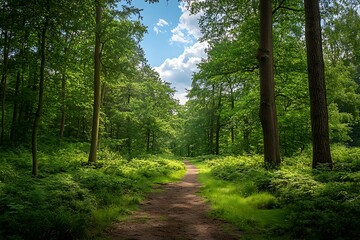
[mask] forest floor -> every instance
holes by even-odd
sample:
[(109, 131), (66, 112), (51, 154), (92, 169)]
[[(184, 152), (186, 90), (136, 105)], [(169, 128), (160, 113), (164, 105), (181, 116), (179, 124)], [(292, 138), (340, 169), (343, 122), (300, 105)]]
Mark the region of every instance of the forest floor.
[(214, 219), (208, 215), (210, 209), (203, 198), (198, 195), (199, 189), (201, 186), (198, 180), (198, 169), (187, 161), (185, 161), (187, 171), (185, 176), (180, 182), (161, 185), (156, 188), (140, 206), (139, 210), (135, 212), (125, 221), (116, 223), (105, 232), (105, 238), (111, 239), (128, 240), (156, 240), (165, 239), (182, 240), (197, 239), (218, 240), (222, 239), (226, 240), (239, 239), (241, 235), (240, 231), (236, 230), (236, 227), (217, 219)]

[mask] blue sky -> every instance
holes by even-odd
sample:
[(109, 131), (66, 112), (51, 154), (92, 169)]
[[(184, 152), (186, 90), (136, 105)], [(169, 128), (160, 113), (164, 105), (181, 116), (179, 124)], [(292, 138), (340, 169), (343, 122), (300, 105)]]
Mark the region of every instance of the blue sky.
[(143, 18), (142, 22), (148, 28), (148, 32), (145, 36), (141, 44), (144, 50), (149, 63), (155, 70), (159, 72), (161, 78), (165, 81), (170, 82), (177, 91), (175, 97), (183, 104), (186, 100), (186, 93), (185, 89), (189, 89), (191, 85), (191, 77), (193, 72), (197, 71), (196, 64), (200, 62), (202, 58), (206, 57), (204, 50), (208, 45), (205, 43), (201, 43), (197, 40), (201, 35), (197, 22), (198, 16), (190, 15), (183, 3), (180, 3), (176, 0), (162, 0), (158, 3), (152, 4), (147, 3), (143, 0), (133, 0), (132, 5), (143, 10), (141, 14)]

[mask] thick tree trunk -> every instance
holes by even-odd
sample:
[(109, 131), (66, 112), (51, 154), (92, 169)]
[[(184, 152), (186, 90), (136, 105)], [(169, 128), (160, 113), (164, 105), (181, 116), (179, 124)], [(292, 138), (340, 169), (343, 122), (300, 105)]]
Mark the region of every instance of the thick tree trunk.
[(7, 82), (8, 66), (9, 49), (8, 44), (8, 32), (7, 29), (4, 33), (4, 39), (3, 58), (3, 65), (1, 83), (1, 128), (0, 145), (4, 145), (5, 122), (5, 104), (6, 86)]
[(260, 42), (257, 57), (259, 62), (260, 72), (260, 117), (262, 125), (264, 142), (264, 159), (266, 163), (276, 166), (280, 164), (280, 155), (278, 135), (277, 122), (275, 99), (273, 64), (272, 30), (272, 0), (260, 0)]
[(312, 129), (313, 151), (313, 162), (312, 164), (313, 168), (326, 164), (332, 169), (332, 161), (330, 149), (328, 118), (328, 114), (326, 98), (326, 90), (324, 72), (324, 64), (322, 48), (321, 26), (320, 23), (321, 20), (319, 6), (319, 0), (304, 0), (305, 12), (305, 30), (307, 53), (308, 74), (310, 98), (311, 121)]
[[(38, 106), (36, 112), (33, 126), (32, 139), (32, 175), (36, 177), (37, 175), (38, 177), (38, 167), (37, 146), (37, 135), (43, 108), (44, 86), (45, 76), (45, 66), (46, 58), (45, 54), (46, 50), (46, 37), (48, 26), (48, 17), (47, 17), (44, 24), (41, 35), (41, 41), (40, 52), (41, 56), (40, 71), (39, 93), (38, 102)], [(49, 0), (47, 2), (48, 6), (48, 8), (50, 3)]]
[(91, 144), (89, 158), (89, 163), (95, 163), (97, 159), (97, 150), (98, 144), (99, 126), (100, 111), (101, 99), (101, 90), (100, 67), (100, 59), (101, 31), (100, 27), (101, 21), (101, 17), (102, 13), (101, 4), (99, 1), (96, 1), (96, 26), (94, 60), (94, 95), (93, 118), (92, 129)]

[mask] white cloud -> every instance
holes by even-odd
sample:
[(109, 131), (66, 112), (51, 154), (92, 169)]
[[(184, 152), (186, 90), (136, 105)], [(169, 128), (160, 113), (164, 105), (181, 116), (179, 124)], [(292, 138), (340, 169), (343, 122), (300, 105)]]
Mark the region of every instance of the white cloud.
[(206, 42), (197, 42), (190, 46), (185, 47), (183, 53), (179, 56), (175, 58), (170, 59), (166, 59), (161, 65), (154, 69), (159, 73), (161, 78), (165, 81), (170, 82), (174, 86), (177, 91), (175, 97), (179, 99), (183, 105), (186, 101), (186, 89), (189, 89), (191, 85), (192, 74), (198, 70), (196, 65), (201, 61), (201, 59), (206, 57), (205, 49), (209, 46)]
[(165, 20), (163, 19), (159, 19), (156, 25), (160, 27), (166, 26), (170, 24)]
[(182, 16), (181, 14), (178, 25), (173, 29), (170, 31), (172, 32), (172, 36), (170, 40), (170, 42), (174, 42), (188, 44), (198, 40), (201, 35), (201, 33), (198, 25), (198, 21), (199, 17), (202, 13), (199, 13), (195, 15), (190, 15), (190, 13), (186, 7), (185, 8), (185, 3), (178, 5), (182, 12)]
[(164, 30), (162, 30), (162, 28), (169, 25), (169, 24), (166, 20), (162, 19), (159, 19), (156, 25), (153, 29), (156, 34), (158, 34), (164, 32)]
[(183, 93), (176, 92), (174, 96), (177, 100), (178, 99), (180, 104), (183, 105), (187, 102), (188, 98), (186, 97), (187, 93), (185, 92), (181, 92)]
[(201, 60), (207, 56), (205, 50), (209, 45), (205, 42), (199, 42), (198, 40), (201, 36), (201, 32), (197, 22), (202, 13), (194, 15), (190, 15), (190, 12), (185, 8), (185, 3), (181, 3), (179, 6), (182, 12), (177, 26), (171, 30), (172, 35), (170, 39), (170, 44), (175, 43), (184, 44), (184, 50), (178, 57), (172, 58), (168, 58), (159, 66), (154, 68), (163, 80), (171, 83), (174, 88), (178, 91), (175, 94), (175, 98), (179, 99), (180, 103), (184, 105), (187, 100), (186, 96), (187, 94), (186, 89), (191, 89), (192, 74), (198, 71), (197, 65)]

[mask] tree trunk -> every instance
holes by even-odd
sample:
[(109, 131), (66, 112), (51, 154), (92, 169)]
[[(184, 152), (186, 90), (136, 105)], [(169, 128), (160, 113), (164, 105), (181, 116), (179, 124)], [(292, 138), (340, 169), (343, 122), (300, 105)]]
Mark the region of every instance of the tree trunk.
[(147, 128), (146, 133), (146, 152), (149, 153), (150, 149), (150, 128)]
[(220, 116), (217, 116), (216, 124), (215, 139), (215, 154), (218, 155), (219, 155), (219, 151), (220, 137), (220, 130), (221, 128), (220, 123), (221, 125), (220, 120)]
[(15, 87), (14, 98), (14, 105), (13, 112), (12, 125), (10, 135), (10, 140), (11, 144), (14, 144), (16, 140), (17, 134), (17, 126), (19, 107), (19, 102), (18, 98), (20, 85), (21, 81), (21, 77), (20, 70), (17, 74), (17, 78)]
[[(218, 155), (219, 155), (219, 150), (220, 138), (221, 120), (220, 112), (217, 112), (216, 124), (215, 139), (215, 154)], [(218, 102), (217, 109), (218, 111), (221, 107), (222, 103), (221, 104), (222, 96), (222, 85), (220, 85), (219, 95), (219, 99)]]
[(264, 157), (265, 163), (276, 166), (280, 165), (280, 155), (278, 135), (277, 122), (275, 99), (273, 64), (272, 30), (272, 1), (268, 0), (260, 0), (260, 42), (257, 57), (259, 62), (260, 72), (260, 117), (263, 131), (264, 145)]
[(4, 33), (4, 39), (3, 58), (3, 68), (1, 82), (1, 113), (2, 111), (1, 118), (1, 128), (0, 145), (4, 145), (5, 122), (5, 102), (6, 88), (8, 69), (8, 57), (9, 53), (8, 38), (8, 33), (7, 29)]
[(61, 111), (60, 130), (60, 137), (62, 138), (64, 135), (65, 125), (66, 115), (65, 108), (66, 110), (65, 101), (66, 93), (65, 95), (66, 89), (66, 77), (64, 72), (62, 75), (62, 81), (61, 98), (62, 102)]
[(330, 149), (328, 118), (328, 113), (326, 99), (326, 90), (324, 72), (324, 64), (322, 48), (322, 44), (321, 27), (320, 22), (321, 20), (319, 6), (319, 0), (304, 0), (305, 12), (305, 32), (307, 52), (308, 78), (309, 82), (310, 103), (313, 150), (313, 160), (312, 167), (315, 168), (321, 165), (327, 164), (332, 169), (332, 161)]
[(59, 134), (61, 138), (64, 136), (65, 127), (66, 115), (66, 80), (67, 82), (66, 75), (66, 69), (67, 67), (66, 60), (68, 49), (67, 45), (68, 43), (68, 33), (66, 33), (65, 40), (64, 54), (65, 60), (64, 66), (62, 72), (61, 91), (61, 113), (60, 128), (60, 132)]
[(152, 142), (151, 147), (153, 155), (154, 154), (156, 149), (155, 150), (156, 144), (155, 132), (153, 130), (152, 132)]
[(209, 149), (208, 153), (210, 154), (214, 154), (214, 133), (215, 115), (215, 109), (214, 111), (215, 105), (215, 87), (216, 86), (212, 85), (212, 103), (210, 111), (210, 118), (209, 135), (208, 145)]
[[(234, 148), (233, 148), (235, 141), (235, 131), (233, 121), (231, 121), (231, 129), (230, 127), (231, 133), (231, 137), (232, 149), (232, 153)], [(231, 101), (231, 108), (232, 114), (233, 114), (235, 106), (235, 102), (233, 90), (233, 86), (230, 84)]]
[[(46, 58), (45, 54), (46, 50), (46, 37), (48, 26), (48, 22), (49, 20), (47, 16), (44, 24), (41, 35), (40, 50), (41, 59), (40, 68), (40, 74), (39, 91), (38, 106), (36, 112), (33, 126), (32, 139), (32, 175), (36, 177), (37, 175), (38, 177), (38, 168), (37, 147), (37, 135), (43, 108), (44, 87), (44, 83), (45, 77), (44, 78), (45, 70), (45, 66)], [(47, 2), (48, 9), (50, 4), (49, 0)]]
[(250, 154), (250, 131), (249, 127), (246, 126), (249, 125), (249, 121), (247, 117), (245, 117), (244, 120), (244, 124), (245, 126), (243, 130), (243, 139), (244, 145), (243, 143), (243, 148), (245, 152), (245, 153)]
[(100, 112), (101, 96), (101, 90), (100, 67), (100, 59), (101, 31), (100, 27), (101, 23), (101, 17), (102, 13), (101, 4), (99, 1), (96, 1), (96, 28), (95, 39), (94, 62), (94, 95), (93, 118), (92, 129), (91, 144), (89, 158), (89, 163), (95, 163), (97, 159), (97, 149), (98, 143), (99, 125)]

